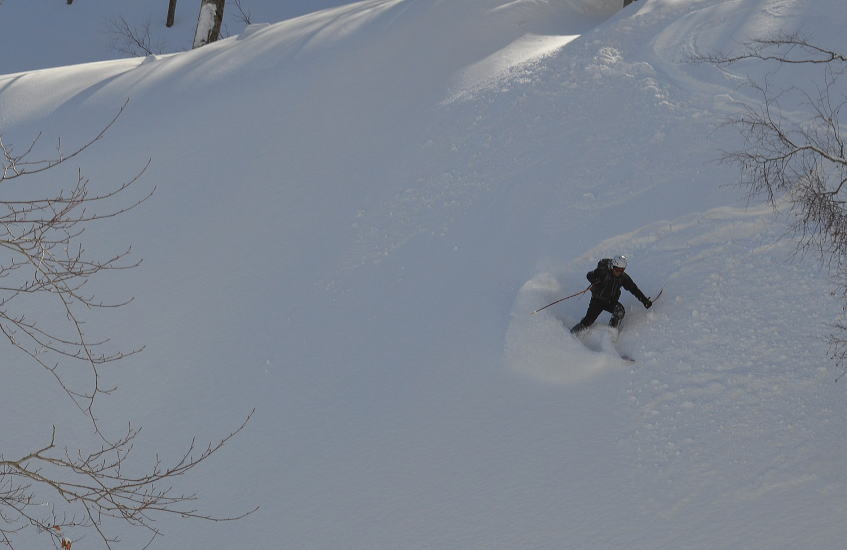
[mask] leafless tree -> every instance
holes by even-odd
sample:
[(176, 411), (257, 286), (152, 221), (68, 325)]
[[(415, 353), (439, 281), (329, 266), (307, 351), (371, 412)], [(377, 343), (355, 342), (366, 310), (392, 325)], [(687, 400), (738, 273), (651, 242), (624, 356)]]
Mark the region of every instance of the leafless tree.
[(109, 32), (112, 37), (113, 48), (120, 53), (131, 57), (153, 55), (164, 53), (165, 49), (163, 45), (159, 43), (154, 43), (153, 34), (151, 28), (151, 23), (148, 19), (143, 25), (132, 25), (124, 17), (118, 17), (109, 21)]
[[(804, 87), (773, 88), (767, 77), (750, 83), (758, 98), (757, 102), (743, 106), (742, 114), (731, 121), (745, 138), (743, 149), (726, 153), (722, 159), (741, 167), (741, 185), (754, 197), (765, 197), (773, 203), (783, 199), (790, 201), (794, 216), (793, 228), (800, 238), (799, 251), (816, 250), (833, 275), (840, 290), (843, 307), (847, 310), (847, 224), (847, 151), (845, 147), (845, 107), (847, 95), (840, 79), (847, 68), (847, 57), (836, 50), (820, 46), (797, 34), (784, 34), (771, 38), (752, 41), (741, 54), (703, 57), (696, 60), (722, 65), (730, 65), (744, 62), (769, 63), (776, 66), (803, 65), (821, 67), (816, 82)], [(833, 359), (839, 364), (847, 363), (847, 323), (838, 323), (830, 340)], [(787, 109), (782, 106), (790, 102), (793, 108)]]
[[(139, 352), (140, 348), (124, 350), (107, 348), (108, 340), (88, 335), (84, 316), (97, 309), (119, 307), (129, 301), (109, 303), (98, 300), (87, 285), (104, 273), (136, 267), (140, 262), (130, 259), (130, 248), (100, 256), (88, 252), (83, 235), (94, 224), (122, 215), (144, 203), (156, 189), (138, 194), (133, 190), (150, 162), (127, 181), (97, 192), (78, 169), (69, 185), (47, 181), (59, 168), (89, 150), (112, 128), (127, 106), (123, 105), (114, 118), (86, 143), (66, 151), (61, 142), (47, 158), (35, 157), (40, 138), (33, 139), (20, 153), (0, 136), (0, 183), (4, 192), (0, 204), (0, 321), (0, 332), (12, 345), (46, 371), (75, 406), (83, 412), (97, 444), (93, 451), (71, 445), (60, 445), (56, 427), (44, 434), (46, 442), (34, 450), (10, 457), (0, 449), (0, 546), (14, 548), (14, 541), (32, 528), (53, 538), (64, 549), (70, 549), (74, 529), (94, 531), (106, 548), (114, 548), (116, 523), (149, 530), (152, 542), (158, 534), (152, 518), (164, 514), (220, 520), (193, 509), (195, 495), (176, 492), (172, 483), (215, 453), (243, 428), (244, 424), (217, 442), (200, 449), (193, 440), (184, 453), (168, 464), (156, 457), (152, 467), (141, 473), (131, 472), (136, 462), (128, 462), (140, 431), (131, 424), (121, 436), (112, 439), (101, 427), (93, 410), (96, 399), (115, 390), (106, 386), (101, 373), (102, 366)], [(88, 375), (82, 382), (76, 366), (81, 366)], [(37, 310), (42, 317), (32, 317)]]

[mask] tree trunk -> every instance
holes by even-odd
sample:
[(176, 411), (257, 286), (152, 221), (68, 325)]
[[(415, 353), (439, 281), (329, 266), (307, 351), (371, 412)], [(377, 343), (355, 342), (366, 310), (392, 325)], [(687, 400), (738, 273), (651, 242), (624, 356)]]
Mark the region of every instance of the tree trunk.
[[(174, 25), (175, 13), (176, 5), (178, 0), (169, 0), (169, 4), (166, 25), (166, 27), (170, 28)], [(71, 1), (73, 0), (68, 0)]]
[(224, 10), (225, 0), (201, 0), (201, 7), (194, 39), (193, 48), (199, 47), (215, 41), (219, 38)]

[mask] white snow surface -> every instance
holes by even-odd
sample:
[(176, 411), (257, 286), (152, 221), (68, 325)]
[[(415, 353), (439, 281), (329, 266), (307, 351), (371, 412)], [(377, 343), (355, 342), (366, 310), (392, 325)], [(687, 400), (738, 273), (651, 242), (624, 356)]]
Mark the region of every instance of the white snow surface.
[[(189, 52), (66, 66), (0, 76), (0, 132), (21, 147), (42, 131), (41, 153), (48, 154), (59, 136), (67, 148), (95, 134), (129, 97), (128, 109), (106, 136), (62, 174), (71, 179), (77, 167), (103, 189), (128, 179), (152, 157), (138, 193), (157, 191), (140, 209), (91, 229), (88, 249), (110, 251), (131, 244), (142, 266), (97, 280), (96, 290), (106, 298), (135, 296), (131, 305), (87, 318), (89, 330), (124, 346), (147, 345), (144, 352), (107, 371), (108, 383), (120, 388), (96, 409), (104, 424), (119, 431), (129, 419), (145, 427), (136, 450), (141, 464), (155, 453), (176, 459), (194, 434), (202, 441), (225, 435), (255, 406), (257, 414), (239, 437), (182, 484), (200, 493), (204, 509), (220, 515), (262, 506), (244, 521), (220, 524), (162, 519), (156, 548), (449, 549), (837, 549), (847, 537), (846, 396), (823, 340), (842, 310), (814, 256), (797, 257), (784, 206), (749, 204), (736, 186), (736, 169), (713, 161), (741, 142), (734, 130), (719, 123), (749, 97), (742, 80), (770, 69), (750, 65), (723, 69), (686, 62), (690, 54), (721, 52), (777, 30), (798, 31), (843, 52), (847, 12), (838, 0), (640, 0), (620, 11), (617, 2), (530, 0), (366, 0), (279, 22), (263, 21), (228, 39)], [(6, 382), (0, 391), (4, 456), (41, 445), (56, 423), (63, 447), (84, 440), (86, 424), (46, 375), (5, 343)], [(588, 286), (584, 276), (600, 258), (622, 253), (631, 257), (628, 271), (646, 294), (664, 293), (649, 311), (624, 292), (627, 319), (616, 343), (601, 318), (582, 343), (567, 333), (588, 306), (586, 294), (532, 315), (535, 309)], [(36, 53), (64, 64), (74, 49), (88, 62), (91, 44), (64, 43), (59, 33)], [(773, 76), (775, 83), (791, 83), (810, 69), (786, 67)], [(143, 546), (141, 535), (121, 531), (126, 547)], [(5, 10), (26, 11), (20, 2), (5, 0)], [(73, 548), (98, 546), (90, 535)]]

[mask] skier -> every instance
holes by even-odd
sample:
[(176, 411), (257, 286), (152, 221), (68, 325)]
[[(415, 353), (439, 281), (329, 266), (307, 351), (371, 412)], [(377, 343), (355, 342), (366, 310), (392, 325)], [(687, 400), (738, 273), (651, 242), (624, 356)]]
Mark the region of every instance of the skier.
[(627, 266), (627, 258), (621, 255), (614, 258), (601, 259), (596, 269), (586, 274), (586, 278), (592, 283), (591, 289), (592, 295), (587, 312), (582, 320), (569, 330), (572, 334), (576, 334), (590, 327), (596, 320), (602, 311), (607, 311), (613, 314), (608, 324), (614, 328), (618, 327), (625, 314), (625, 309), (619, 301), (622, 287), (630, 292), (648, 309), (652, 306), (652, 302), (637, 286), (629, 275), (624, 272)]

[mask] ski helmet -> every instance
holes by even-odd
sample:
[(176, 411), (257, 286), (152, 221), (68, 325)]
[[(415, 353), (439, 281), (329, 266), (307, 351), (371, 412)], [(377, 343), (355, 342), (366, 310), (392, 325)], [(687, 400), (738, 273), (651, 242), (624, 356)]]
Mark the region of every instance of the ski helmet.
[(613, 258), (611, 264), (613, 268), (626, 269), (627, 265), (627, 257), (623, 255), (620, 255)]

